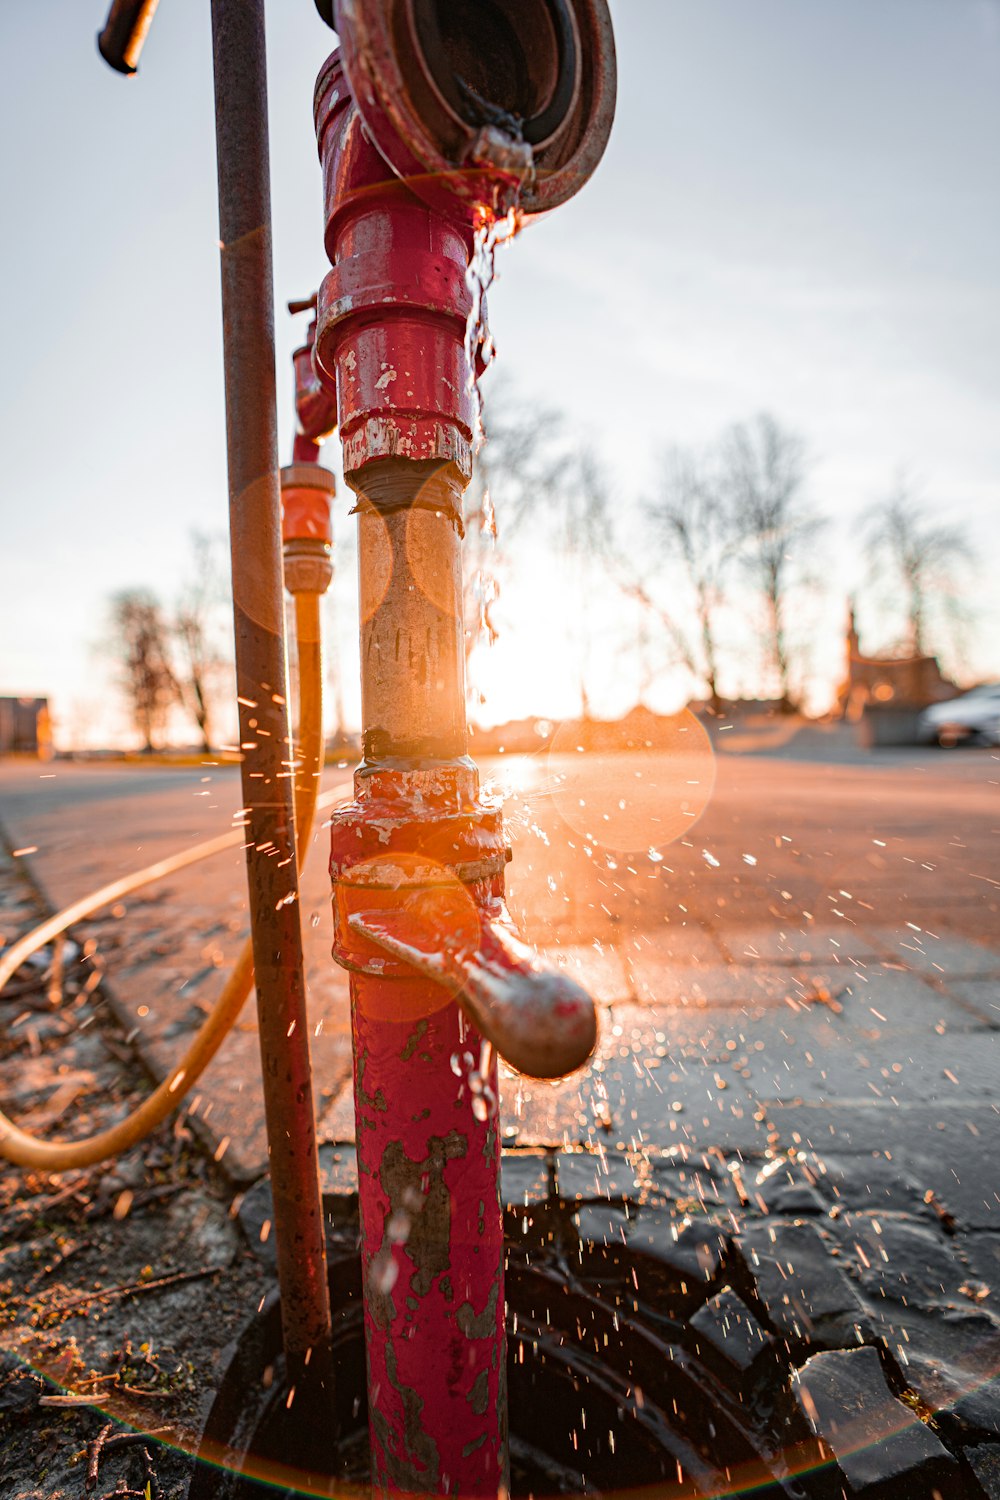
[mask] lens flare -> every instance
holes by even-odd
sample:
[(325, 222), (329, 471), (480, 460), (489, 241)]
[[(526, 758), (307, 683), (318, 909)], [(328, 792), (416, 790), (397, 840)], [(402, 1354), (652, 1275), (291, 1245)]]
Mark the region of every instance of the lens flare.
[(373, 507), (359, 511), (359, 606), (361, 622), (365, 623), (373, 618), (384, 600), (392, 579), (394, 566), (392, 538), (385, 520)]
[(692, 830), (709, 803), (715, 782), (715, 761), (708, 733), (694, 714), (686, 709), (666, 720), (658, 720), (656, 742), (628, 740), (617, 745), (587, 732), (605, 727), (573, 724), (557, 729), (548, 752), (548, 771), (554, 781), (553, 800), (563, 819), (581, 836), (603, 847), (619, 851), (658, 850)]
[(462, 606), (461, 553), (453, 547), (442, 545), (442, 529), (456, 524), (445, 513), (416, 505), (406, 512), (405, 543), (408, 563), (414, 582), (428, 601), (449, 617), (455, 618), (460, 615)]

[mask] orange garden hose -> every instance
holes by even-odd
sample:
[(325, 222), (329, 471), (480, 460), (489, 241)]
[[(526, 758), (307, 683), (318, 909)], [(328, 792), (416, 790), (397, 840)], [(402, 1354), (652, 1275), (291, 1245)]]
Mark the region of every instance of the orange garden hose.
[[(19, 1166), (54, 1172), (90, 1166), (132, 1148), (172, 1113), (209, 1064), (237, 1018), (253, 985), (252, 945), (247, 940), (214, 1007), (180, 1061), (145, 1100), (122, 1121), (80, 1141), (46, 1141), (23, 1131), (0, 1110), (0, 1155)], [(340, 786), (318, 798), (318, 783), (323, 763), (322, 682), (318, 593), (302, 593), (295, 596), (300, 693), (295, 785), (295, 812), (298, 868), (302, 868), (317, 805), (328, 806), (343, 792)], [(0, 992), (23, 962), (74, 923), (143, 886), (245, 841), (245, 833), (238, 829), (163, 860), (105, 886), (54, 915), (12, 946), (0, 961)]]

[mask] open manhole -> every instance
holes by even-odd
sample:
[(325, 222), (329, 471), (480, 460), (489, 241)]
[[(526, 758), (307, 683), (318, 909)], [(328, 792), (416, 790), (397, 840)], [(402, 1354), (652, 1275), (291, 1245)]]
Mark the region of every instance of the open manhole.
[[(726, 1237), (715, 1224), (686, 1222), (674, 1241), (667, 1214), (618, 1202), (582, 1205), (554, 1197), (526, 1208), (508, 1208), (506, 1280), (512, 1495), (603, 1495), (634, 1491), (686, 1500), (751, 1493), (759, 1500), (802, 1500), (834, 1494), (821, 1467), (796, 1475), (790, 1453), (805, 1454), (808, 1435), (787, 1392), (789, 1367), (782, 1345), (765, 1331), (727, 1278)], [(264, 1497), (368, 1491), (368, 1443), (360, 1263), (355, 1222), (344, 1215), (343, 1200), (326, 1200), (333, 1209), (329, 1259), (337, 1378), (334, 1412), (319, 1415), (288, 1399), (281, 1352), (280, 1306), (274, 1293), (233, 1348), (209, 1418), (188, 1500), (260, 1500)]]

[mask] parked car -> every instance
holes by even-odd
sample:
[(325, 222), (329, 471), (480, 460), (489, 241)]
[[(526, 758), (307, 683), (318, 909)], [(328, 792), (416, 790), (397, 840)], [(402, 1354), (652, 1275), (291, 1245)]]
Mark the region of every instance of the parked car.
[(918, 721), (918, 738), (921, 744), (936, 743), (947, 746), (969, 739), (992, 745), (1000, 745), (1000, 682), (983, 683), (957, 698), (934, 704), (922, 712)]

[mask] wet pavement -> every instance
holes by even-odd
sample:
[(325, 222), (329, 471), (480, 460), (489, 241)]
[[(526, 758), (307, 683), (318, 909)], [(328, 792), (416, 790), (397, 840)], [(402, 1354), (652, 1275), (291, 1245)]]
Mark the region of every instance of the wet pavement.
[[(504, 1077), (505, 1199), (522, 1209), (525, 1236), (556, 1202), (591, 1246), (624, 1244), (687, 1272), (698, 1292), (684, 1312), (707, 1362), (715, 1360), (732, 1389), (754, 1380), (778, 1348), (781, 1385), (810, 1438), (850, 1495), (1000, 1495), (1000, 872), (996, 858), (996, 755), (905, 753), (865, 761), (829, 755), (716, 755), (714, 797), (699, 823), (632, 853), (609, 852), (599, 823), (618, 819), (615, 837), (633, 836), (670, 788), (654, 756), (625, 769), (616, 756), (489, 763), (507, 782), (514, 848), (510, 903), (546, 959), (567, 967), (601, 1003), (602, 1041), (588, 1070), (556, 1086)], [(238, 776), (226, 768), (181, 772), (64, 765), (0, 767), (0, 821), (55, 907), (114, 876), (225, 829), (239, 805)], [(167, 880), (79, 931), (96, 940), (111, 1004), (148, 1065), (161, 1076), (213, 999), (244, 932), (241, 849)], [(329, 959), (328, 891), (322, 830), (308, 860), (302, 894), (318, 1106), (329, 1187), (350, 1194), (352, 1128), (347, 984)], [(252, 1209), (265, 1159), (252, 1004), (191, 1102), (192, 1120)], [(54, 1131), (72, 1133), (74, 1103), (87, 1080), (66, 1080), (45, 1099), (36, 1078), (30, 1100)], [(16, 1114), (18, 1081), (6, 1076), (3, 1090)]]

